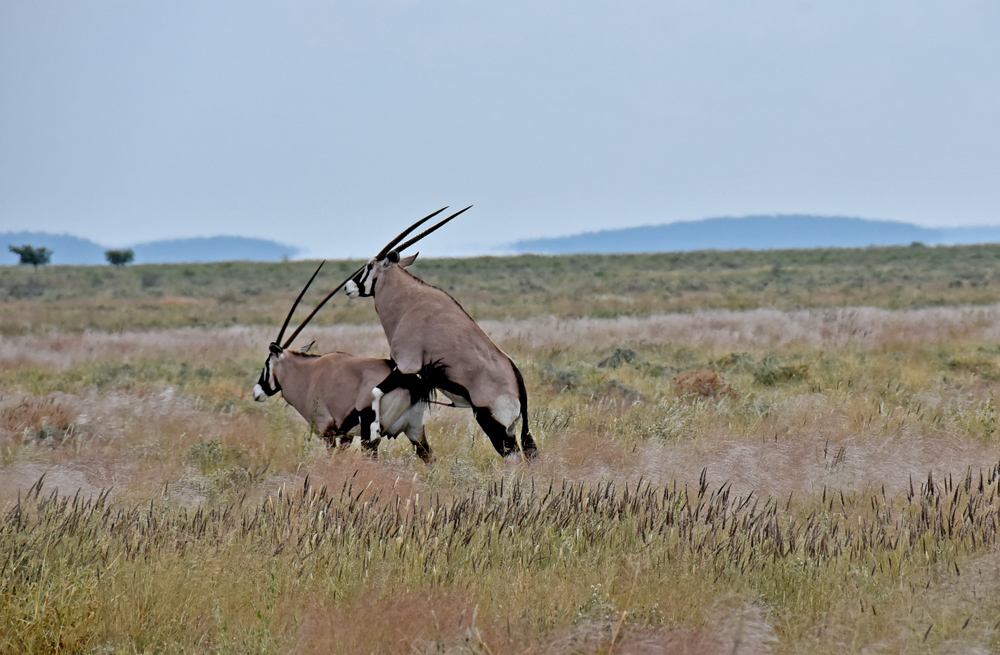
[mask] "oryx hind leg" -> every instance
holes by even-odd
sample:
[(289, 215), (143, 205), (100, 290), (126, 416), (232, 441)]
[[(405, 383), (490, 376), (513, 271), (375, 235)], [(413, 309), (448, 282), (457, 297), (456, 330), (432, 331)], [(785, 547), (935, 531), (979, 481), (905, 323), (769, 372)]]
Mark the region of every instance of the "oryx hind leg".
[(522, 431), (521, 445), (523, 453), (527, 459), (532, 459), (538, 455), (538, 448), (531, 434), (526, 430)]
[(521, 419), (520, 409), (521, 409), (520, 403), (508, 396), (499, 396), (494, 402), (490, 408), (490, 412), (495, 421), (504, 426), (507, 437), (514, 438)]
[(401, 432), (405, 433), (408, 439), (413, 445), (418, 456), (427, 464), (432, 464), (435, 458), (427, 442), (424, 424), (424, 414), (427, 405), (423, 400), (414, 402), (410, 389), (400, 388), (382, 398), (382, 402), (385, 430), (388, 435), (397, 435)]
[(381, 400), (384, 395), (384, 391), (377, 386), (372, 389), (372, 396), (371, 413), (372, 419), (368, 426), (368, 432), (371, 437), (377, 439), (381, 437)]
[(426, 464), (431, 465), (436, 461), (436, 457), (430, 447), (426, 439), (425, 427), (421, 426), (417, 437), (411, 436), (410, 430), (405, 431), (407, 436), (413, 445), (417, 456)]
[(495, 418), (489, 409), (474, 407), (473, 409), (474, 415), (478, 423), (490, 440), (495, 449), (500, 455), (505, 457), (518, 450), (518, 446), (516, 438), (508, 430), (508, 428)]
[(426, 398), (429, 390), (426, 384), (416, 375), (404, 374), (394, 368), (390, 374), (372, 389), (372, 409), (376, 413), (371, 425), (371, 433), (380, 436), (394, 437), (404, 430), (403, 425), (410, 422), (423, 430), (423, 402)]
[(378, 455), (378, 449), (381, 438), (380, 432), (372, 433), (372, 425), (379, 425), (378, 413), (377, 409), (366, 409), (361, 412), (360, 423), (361, 430), (360, 439), (360, 444), (362, 452), (369, 457), (377, 459)]
[(362, 453), (373, 459), (378, 459), (378, 448), (380, 443), (380, 439), (373, 439), (365, 440), (362, 436), (360, 445)]
[[(401, 387), (410, 392), (411, 402), (415, 402), (414, 390), (410, 390), (414, 379), (419, 379), (414, 376), (402, 374), (398, 369), (393, 369), (387, 377), (372, 389), (372, 401), (371, 408), (374, 412), (374, 418), (370, 425), (370, 430), (373, 437), (383, 437), (383, 418), (388, 418), (387, 424), (395, 421), (394, 412), (395, 399), (392, 403), (386, 396)], [(399, 431), (391, 431), (392, 425), (386, 425), (389, 429), (388, 436), (395, 436)], [(386, 417), (383, 417), (382, 404), (384, 398), (387, 404), (385, 409)]]
[(490, 408), (473, 408), (476, 420), (490, 439), (498, 453), (505, 456), (523, 449), (525, 457), (530, 458), (537, 454), (537, 447), (527, 430), (522, 430), (522, 435), (526, 435), (524, 443), (519, 446), (516, 435), (522, 421), (521, 404), (507, 396), (499, 396)]

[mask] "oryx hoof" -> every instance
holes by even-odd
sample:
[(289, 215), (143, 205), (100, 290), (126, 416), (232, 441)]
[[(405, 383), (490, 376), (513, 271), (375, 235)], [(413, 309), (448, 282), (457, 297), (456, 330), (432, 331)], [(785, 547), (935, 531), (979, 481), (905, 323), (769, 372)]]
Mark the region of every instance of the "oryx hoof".
[(362, 441), (361, 448), (363, 454), (372, 459), (378, 459), (378, 450), (380, 439), (378, 438), (374, 438), (367, 441)]

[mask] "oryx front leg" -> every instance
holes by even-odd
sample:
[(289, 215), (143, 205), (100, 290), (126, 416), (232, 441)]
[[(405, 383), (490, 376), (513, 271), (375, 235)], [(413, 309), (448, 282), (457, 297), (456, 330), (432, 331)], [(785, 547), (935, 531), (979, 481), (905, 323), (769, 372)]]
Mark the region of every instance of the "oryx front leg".
[(382, 435), (381, 428), (381, 400), (384, 395), (383, 391), (377, 386), (372, 389), (372, 401), (371, 408), (374, 413), (374, 418), (370, 425), (370, 438), (374, 440), (380, 439)]

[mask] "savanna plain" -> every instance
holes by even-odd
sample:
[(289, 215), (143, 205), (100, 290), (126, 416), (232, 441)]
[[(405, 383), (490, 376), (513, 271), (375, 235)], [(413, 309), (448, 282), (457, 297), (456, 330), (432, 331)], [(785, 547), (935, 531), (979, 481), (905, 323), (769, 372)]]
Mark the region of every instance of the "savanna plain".
[[(316, 262), (0, 269), (0, 653), (845, 653), (988, 653), (1000, 647), (1000, 451), (995, 394), (1000, 387), (1000, 246), (922, 247), (900, 248), (420, 260), (412, 272), (451, 293), (515, 361), (524, 374), (540, 458), (529, 463), (497, 456), (467, 410), (433, 406), (426, 421), (437, 464), (425, 466), (405, 438), (383, 443), (376, 461), (355, 450), (331, 450), (279, 396), (255, 404), (250, 393), (281, 321)], [(336, 297), (295, 342), (314, 349), (386, 357), (386, 342), (370, 301)], [(359, 263), (330, 262), (297, 317)]]

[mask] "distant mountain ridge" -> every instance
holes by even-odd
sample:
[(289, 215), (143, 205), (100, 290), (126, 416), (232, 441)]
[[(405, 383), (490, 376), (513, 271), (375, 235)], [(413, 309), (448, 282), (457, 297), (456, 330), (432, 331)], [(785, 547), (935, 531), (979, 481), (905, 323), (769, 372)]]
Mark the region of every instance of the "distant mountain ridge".
[(561, 237), (517, 241), (510, 247), (517, 253), (556, 254), (585, 253), (629, 253), (701, 250), (747, 250), (905, 245), (916, 242), (932, 245), (946, 245), (1000, 242), (1000, 226), (941, 228), (928, 228), (902, 222), (810, 215), (755, 215), (737, 218), (714, 218), (692, 221), (591, 232)]
[[(219, 236), (215, 237), (152, 241), (128, 246), (135, 252), (135, 263), (196, 263), (239, 260), (248, 261), (278, 261), (296, 256), (302, 252), (300, 248), (268, 240), (240, 237)], [(17, 246), (26, 245), (49, 248), (52, 252), (51, 263), (55, 265), (92, 265), (107, 264), (104, 252), (112, 248), (100, 245), (90, 240), (69, 235), (55, 235), (38, 232), (0, 232), (0, 265), (16, 265), (20, 258), (8, 249), (9, 245)]]

